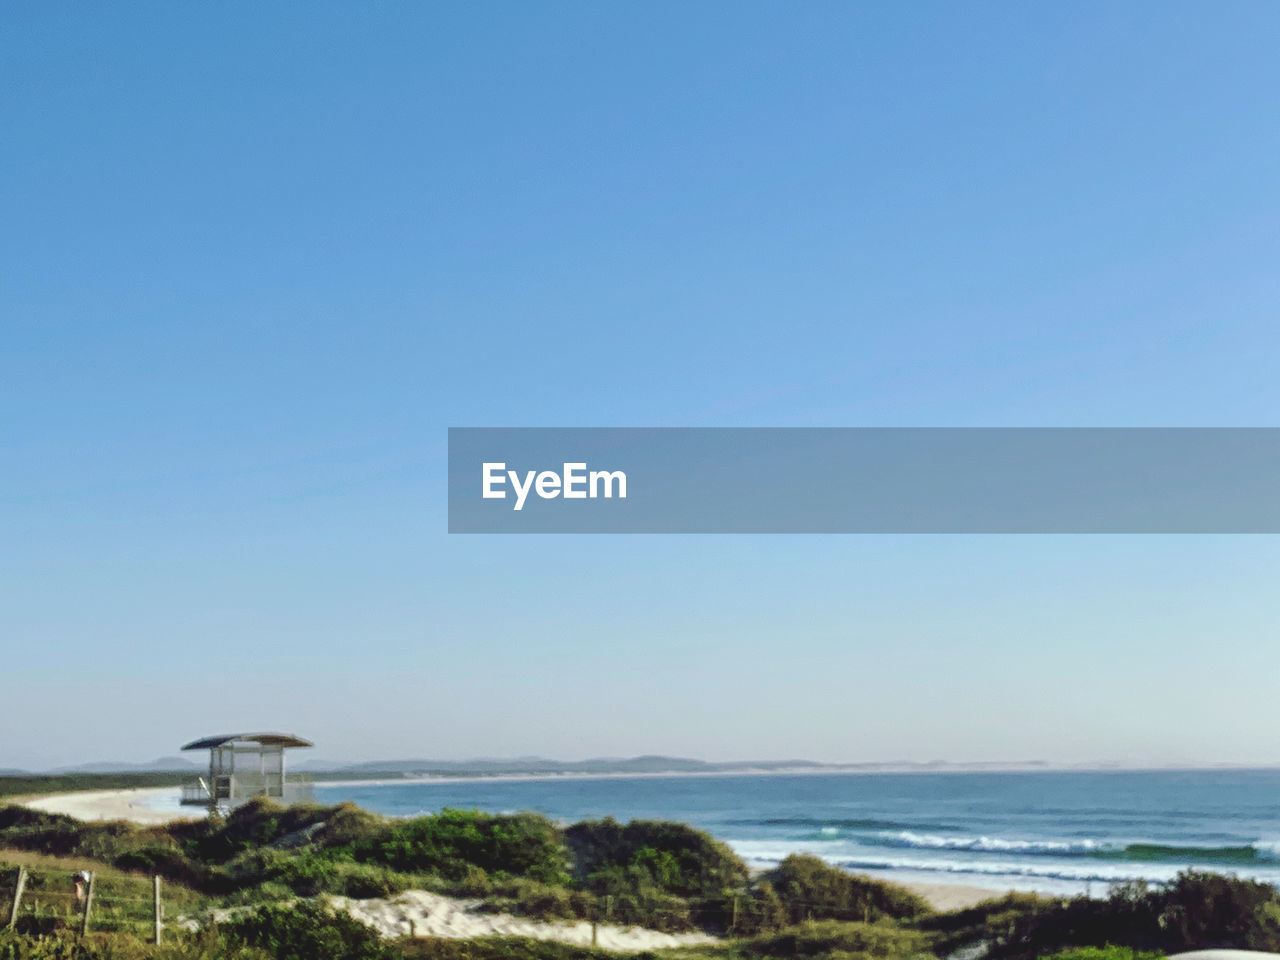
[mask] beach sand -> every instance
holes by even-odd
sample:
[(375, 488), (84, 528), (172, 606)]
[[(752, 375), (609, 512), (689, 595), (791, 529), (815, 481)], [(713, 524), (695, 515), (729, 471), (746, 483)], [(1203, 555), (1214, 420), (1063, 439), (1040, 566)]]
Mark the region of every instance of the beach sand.
[[(179, 812), (151, 808), (159, 801), (173, 798), (177, 792), (177, 787), (72, 792), (13, 799), (9, 801), (46, 812), (66, 814), (81, 820), (126, 820), (147, 825), (160, 824), (174, 820), (193, 820), (202, 818), (205, 814), (200, 808), (188, 807)], [(895, 881), (923, 897), (935, 910), (944, 911), (964, 909), (986, 900), (1002, 896), (1008, 891), (958, 884)], [(473, 915), (487, 920), (495, 915)], [(393, 913), (401, 906), (385, 908)], [(637, 946), (632, 949), (648, 949)]]
[(192, 820), (204, 818), (205, 813), (200, 807), (188, 807), (179, 812), (151, 808), (158, 801), (176, 799), (178, 787), (163, 787), (120, 790), (84, 791), (53, 794), (13, 799), (9, 802), (50, 813), (65, 814), (84, 821), (125, 820), (148, 825), (161, 824), (175, 820)]
[(912, 881), (893, 880), (897, 885), (907, 888), (921, 897), (936, 911), (943, 912), (966, 909), (988, 900), (1000, 898), (1013, 891), (1006, 889), (991, 889), (969, 885)]
[[(465, 939), (488, 936), (519, 936), (586, 946), (592, 944), (592, 924), (585, 921), (546, 922), (505, 914), (475, 912), (481, 901), (456, 899), (424, 891), (410, 890), (389, 898), (358, 900), (341, 897), (326, 897), (328, 902), (374, 928), (385, 937), (424, 936)], [(600, 924), (596, 930), (597, 946), (616, 951), (638, 951), (717, 942), (715, 938), (701, 933), (666, 933), (642, 928)]]

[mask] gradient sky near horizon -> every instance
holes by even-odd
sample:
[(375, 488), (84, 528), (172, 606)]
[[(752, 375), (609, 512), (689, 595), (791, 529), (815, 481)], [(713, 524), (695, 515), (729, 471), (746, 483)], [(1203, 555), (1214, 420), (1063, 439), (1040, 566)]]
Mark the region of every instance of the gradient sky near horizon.
[(309, 735), (323, 759), (666, 753), (717, 759), (1280, 762), (1280, 537), (449, 537), (444, 530), (447, 426), (1280, 425), (1280, 6), (1272, 3), (735, 3), (7, 4), (0, 12), (0, 424), (0, 768), (153, 759), (202, 734), (263, 727)]

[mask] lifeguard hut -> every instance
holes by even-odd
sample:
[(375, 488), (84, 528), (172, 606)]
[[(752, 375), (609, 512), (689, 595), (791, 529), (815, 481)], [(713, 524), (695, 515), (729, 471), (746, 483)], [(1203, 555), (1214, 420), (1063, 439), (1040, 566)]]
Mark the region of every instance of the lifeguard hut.
[(269, 733), (244, 733), (206, 737), (184, 745), (182, 751), (208, 749), (210, 753), (208, 779), (198, 778), (197, 782), (183, 787), (181, 804), (208, 807), (211, 812), (235, 807), (255, 797), (263, 796), (287, 802), (293, 799), (300, 799), (306, 788), (286, 781), (285, 749), (314, 746), (311, 742), (293, 735)]

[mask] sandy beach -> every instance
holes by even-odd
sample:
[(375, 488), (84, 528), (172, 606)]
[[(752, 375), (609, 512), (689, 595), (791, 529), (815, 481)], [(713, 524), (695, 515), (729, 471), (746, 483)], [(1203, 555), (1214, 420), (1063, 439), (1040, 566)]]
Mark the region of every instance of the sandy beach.
[(990, 889), (972, 885), (894, 880), (893, 882), (912, 891), (925, 900), (935, 910), (943, 912), (966, 909), (988, 900), (1001, 897), (1013, 891), (1006, 889)]
[(71, 816), (84, 821), (125, 820), (146, 825), (159, 824), (172, 821), (201, 819), (205, 814), (199, 807), (189, 807), (179, 811), (152, 808), (159, 802), (176, 798), (178, 787), (167, 787), (118, 790), (84, 791), (15, 798), (10, 801), (34, 809)]
[[(88, 791), (52, 794), (14, 799), (10, 801), (45, 812), (65, 814), (81, 820), (124, 820), (147, 825), (160, 824), (178, 819), (187, 820), (199, 819), (205, 815), (199, 808), (191, 807), (178, 811), (155, 808), (176, 795), (176, 787), (162, 787), (125, 790)], [(924, 898), (935, 910), (945, 911), (967, 908), (988, 899), (1001, 896), (1007, 891), (960, 884), (896, 881)]]

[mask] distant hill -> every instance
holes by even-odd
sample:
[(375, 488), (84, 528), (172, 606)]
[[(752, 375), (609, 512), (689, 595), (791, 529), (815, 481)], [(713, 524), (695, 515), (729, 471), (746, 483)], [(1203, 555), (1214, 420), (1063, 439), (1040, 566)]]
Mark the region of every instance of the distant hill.
[(596, 758), (579, 761), (565, 761), (535, 757), (505, 759), (481, 758), (462, 760), (416, 759), (372, 761), (344, 764), (327, 764), (321, 761), (306, 762), (294, 765), (294, 769), (359, 776), (382, 774), (423, 774), (465, 776), (528, 774), (610, 774), (724, 772), (764, 770), (821, 768), (827, 765), (804, 760), (723, 762), (716, 763), (695, 759), (653, 755), (630, 758)]
[[(415, 776), (478, 777), (528, 775), (625, 775), (695, 773), (742, 773), (792, 771), (875, 772), (1014, 770), (1052, 769), (1050, 764), (1039, 761), (972, 763), (953, 764), (945, 761), (885, 763), (881, 762), (832, 764), (800, 759), (715, 762), (662, 755), (645, 755), (634, 757), (601, 757), (571, 761), (532, 756), (509, 758), (486, 757), (455, 760), (423, 758), (362, 761), (336, 760), (293, 754), (288, 767), (292, 773), (307, 774), (326, 781)], [(168, 756), (147, 762), (101, 761), (35, 772), (16, 769), (0, 769), (0, 778), (103, 776), (158, 776), (166, 783), (178, 774), (193, 775), (205, 767), (203, 756), (195, 762), (180, 756)]]
[[(646, 755), (635, 757), (606, 757), (567, 761), (539, 757), (481, 758), (450, 760), (424, 758), (365, 761), (356, 762), (299, 756), (289, 763), (292, 772), (320, 775), (325, 779), (374, 777), (381, 775), (491, 776), (508, 775), (699, 773), (766, 771), (786, 769), (822, 769), (831, 765), (802, 760), (719, 762), (658, 755)], [(100, 761), (43, 770), (38, 773), (16, 769), (0, 770), (0, 777), (167, 773), (193, 773), (204, 768), (204, 764), (179, 756), (169, 756), (146, 762)]]
[(54, 774), (152, 772), (187, 771), (195, 770), (200, 766), (183, 757), (164, 757), (148, 762), (135, 762), (113, 761), (96, 762), (58, 768), (49, 772)]

